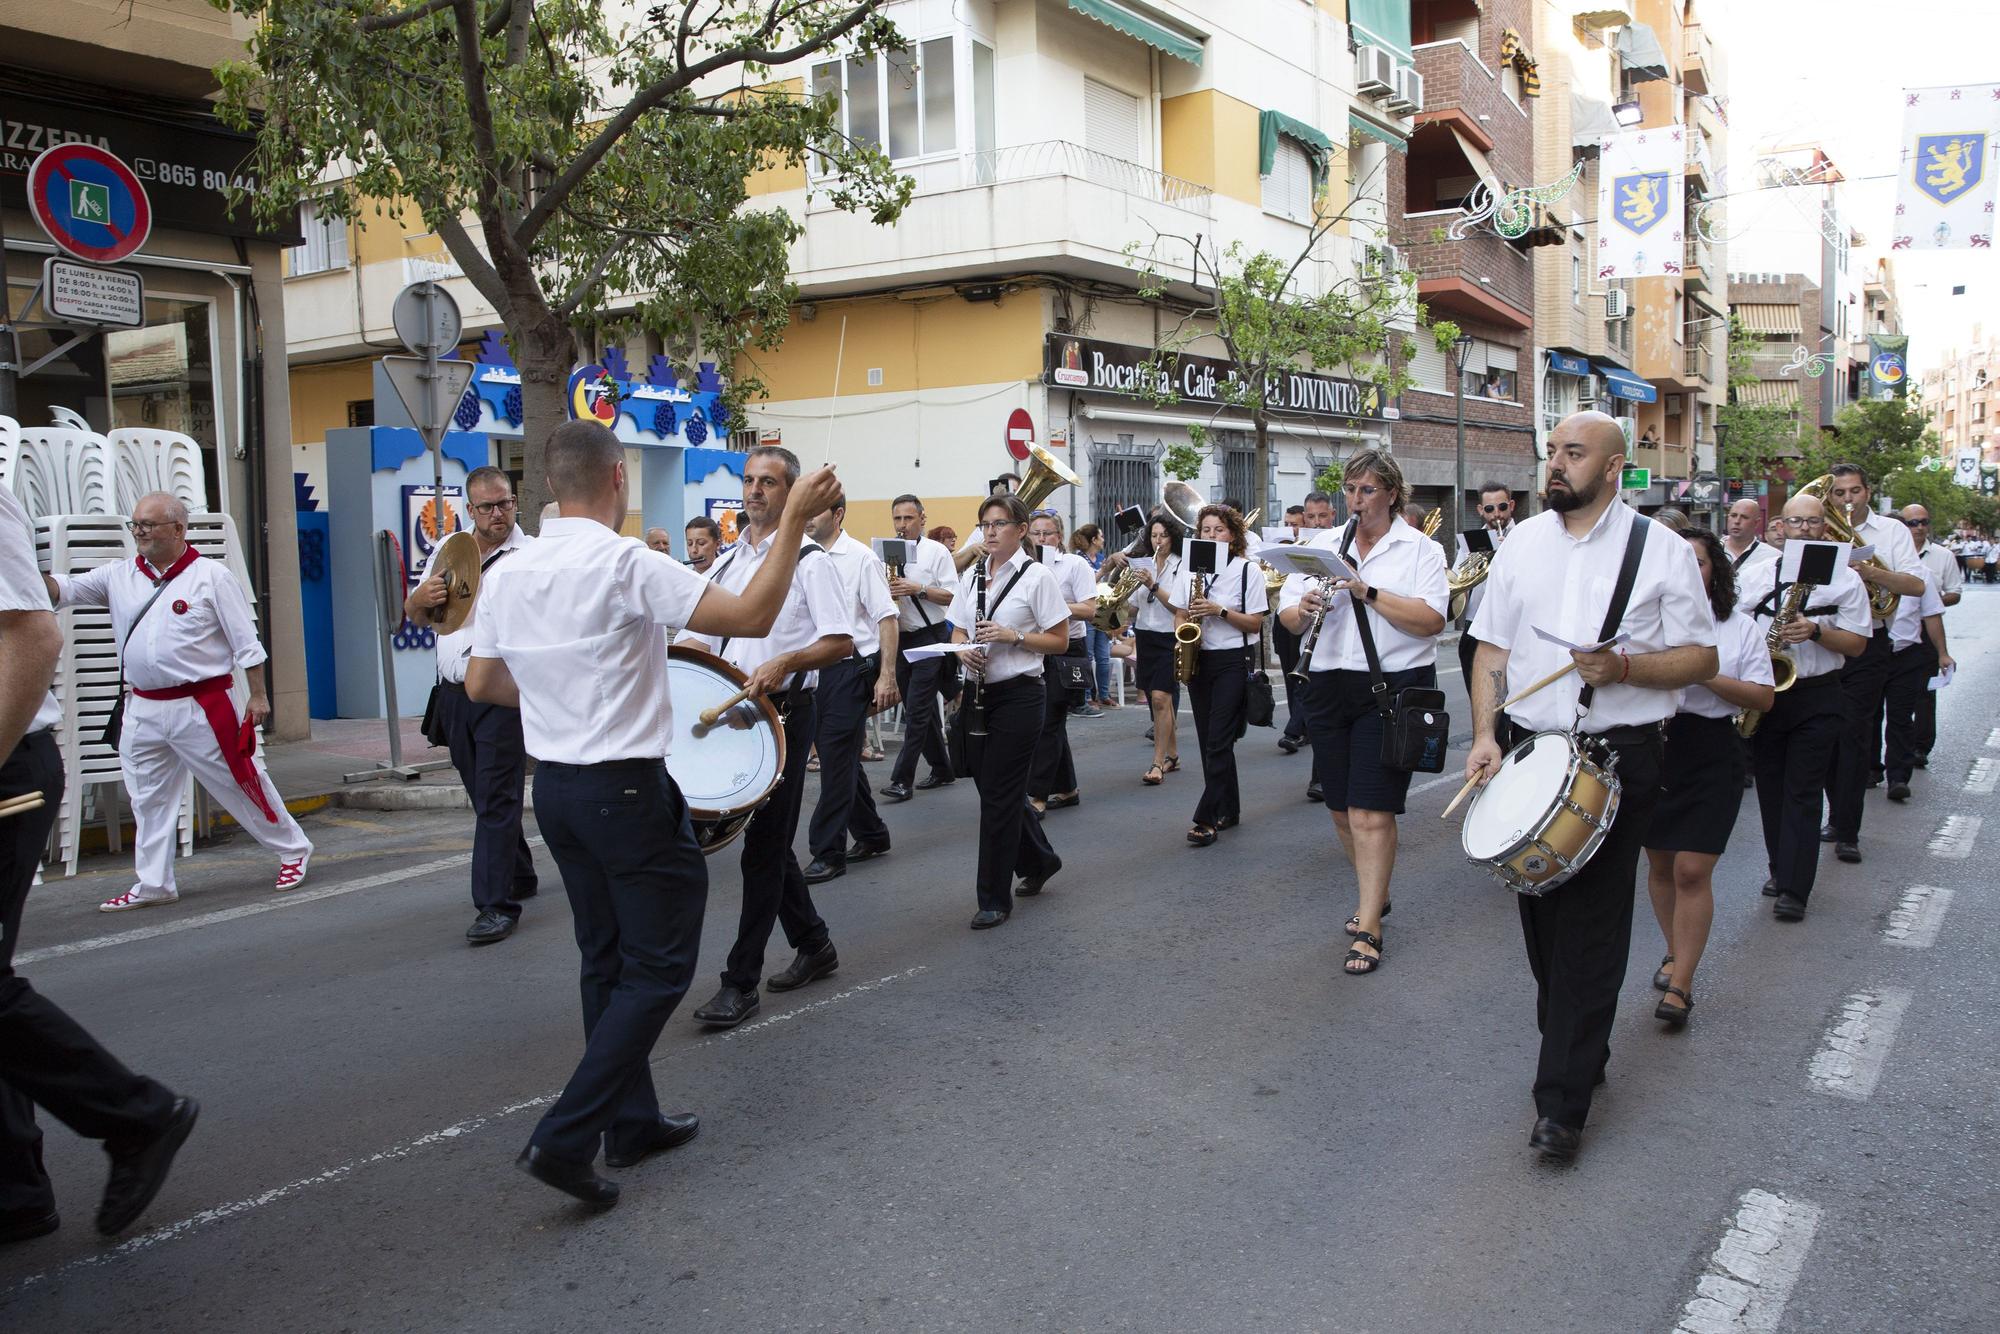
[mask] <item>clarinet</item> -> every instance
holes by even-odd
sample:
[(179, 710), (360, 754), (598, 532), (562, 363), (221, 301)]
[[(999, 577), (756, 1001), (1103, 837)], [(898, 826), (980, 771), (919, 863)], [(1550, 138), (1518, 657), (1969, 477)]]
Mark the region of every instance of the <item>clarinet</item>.
[[(983, 672), (974, 678), (971, 691), (963, 707), (968, 737), (987, 737), (987, 716), (983, 698)], [(981, 558), (974, 567), (975, 599), (976, 610), (974, 632), (976, 636), (977, 625), (986, 620), (987, 576), (987, 561)]]
[(1289, 674), (1292, 679), (1302, 682), (1307, 681), (1311, 661), (1327, 615), (1334, 597), (1334, 590), (1330, 579), (1315, 577), (1311, 581), (1312, 586), (1322, 597), (1322, 606), (1313, 616), (1300, 641), (1298, 657), (1293, 671)]

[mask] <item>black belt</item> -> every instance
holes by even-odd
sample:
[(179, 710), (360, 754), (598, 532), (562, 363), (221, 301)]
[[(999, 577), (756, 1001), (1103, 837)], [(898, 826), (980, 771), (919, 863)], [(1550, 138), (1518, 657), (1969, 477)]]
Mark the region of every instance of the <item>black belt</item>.
[(1841, 669), (1837, 668), (1825, 672), (1807, 676), (1795, 678), (1793, 685), (1788, 689), (1795, 690), (1801, 687), (1812, 685), (1838, 685)]
[(581, 764), (542, 760), (536, 761), (536, 769), (541, 770), (618, 773), (625, 772), (639, 773), (659, 771), (665, 767), (664, 758), (630, 758)]
[(1657, 722), (1648, 724), (1613, 727), (1599, 732), (1585, 732), (1586, 736), (1612, 747), (1659, 744), (1664, 738), (1664, 722)]
[(940, 622), (917, 629), (904, 629), (900, 634), (899, 647), (907, 648), (927, 645), (943, 641), (949, 637), (950, 625)]

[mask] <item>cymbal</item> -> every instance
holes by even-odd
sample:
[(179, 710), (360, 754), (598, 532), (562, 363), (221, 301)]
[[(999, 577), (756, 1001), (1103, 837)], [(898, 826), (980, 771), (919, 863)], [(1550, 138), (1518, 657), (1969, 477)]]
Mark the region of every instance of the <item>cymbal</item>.
[(443, 576), (446, 588), (446, 601), (428, 612), (429, 623), (440, 635), (453, 633), (462, 628), (471, 616), (479, 588), (481, 573), (481, 556), (476, 539), (470, 531), (460, 530), (447, 536), (440, 545), (431, 565), (431, 572)]

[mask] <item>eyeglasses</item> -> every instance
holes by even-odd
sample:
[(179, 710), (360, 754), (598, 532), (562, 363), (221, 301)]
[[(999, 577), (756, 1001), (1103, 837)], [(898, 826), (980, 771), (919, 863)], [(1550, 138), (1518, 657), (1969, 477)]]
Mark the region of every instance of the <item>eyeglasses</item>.
[(1512, 501), (1480, 506), (1480, 512), (1489, 513), (1504, 512), (1512, 508)]
[(1381, 493), (1383, 488), (1371, 485), (1357, 484), (1346, 484), (1342, 486), (1343, 493), (1351, 497), (1359, 497), (1363, 499), (1369, 499)]
[(1014, 526), (1019, 526), (1018, 521), (1008, 520), (1000, 521), (982, 521), (977, 526), (981, 532), (993, 533)]
[(131, 521), (126, 525), (131, 533), (137, 536), (146, 535), (155, 529), (175, 527), (179, 525), (178, 521)]
[(517, 502), (515, 498), (510, 497), (505, 499), (491, 502), (473, 503), (468, 507), (472, 512), (483, 517), (498, 511), (512, 511), (516, 506)]
[(1906, 526), (1914, 528), (1917, 527), (1929, 527), (1931, 522), (1927, 517), (1923, 519), (1907, 519), (1903, 520)]
[(1775, 521), (1787, 529), (1803, 529), (1824, 525), (1824, 519), (1820, 517), (1783, 517)]

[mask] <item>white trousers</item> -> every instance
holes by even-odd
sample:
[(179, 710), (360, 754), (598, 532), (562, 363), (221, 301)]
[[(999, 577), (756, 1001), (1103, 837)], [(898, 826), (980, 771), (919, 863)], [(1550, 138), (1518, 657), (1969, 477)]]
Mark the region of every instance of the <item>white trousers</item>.
[(134, 813), (137, 886), (143, 895), (154, 896), (176, 891), (173, 866), (183, 779), (190, 772), (209, 795), (264, 847), (287, 861), (310, 854), (312, 845), (269, 779), (260, 753), (253, 761), (268, 802), (280, 819), (271, 824), (233, 778), (206, 715), (196, 699), (150, 700), (133, 695), (126, 702), (120, 748), (124, 781)]

